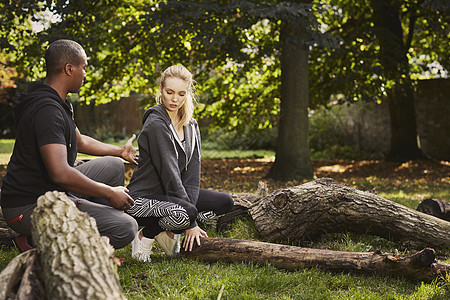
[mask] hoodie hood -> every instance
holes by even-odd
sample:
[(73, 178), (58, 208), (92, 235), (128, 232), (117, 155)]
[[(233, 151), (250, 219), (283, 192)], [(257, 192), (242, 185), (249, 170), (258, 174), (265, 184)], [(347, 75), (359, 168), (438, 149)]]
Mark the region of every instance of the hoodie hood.
[(30, 109), (32, 113), (36, 108), (37, 108), (47, 104), (52, 105), (58, 105), (71, 114), (73, 114), (73, 112), (70, 104), (64, 101), (54, 89), (40, 81), (36, 81), (30, 83), (26, 92), (18, 94), (15, 100), (14, 106), (14, 110), (16, 121), (17, 123), (23, 115), (25, 111)]
[(166, 110), (162, 104), (161, 104), (151, 107), (145, 111), (142, 122), (144, 125), (146, 120), (151, 114), (158, 117), (162, 120), (169, 126), (171, 125), (171, 120)]

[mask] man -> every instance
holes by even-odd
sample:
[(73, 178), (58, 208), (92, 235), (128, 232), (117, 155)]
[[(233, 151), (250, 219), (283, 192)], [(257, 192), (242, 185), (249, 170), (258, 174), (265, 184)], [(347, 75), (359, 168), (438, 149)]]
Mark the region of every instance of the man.
[[(120, 159), (112, 156), (119, 157), (136, 164), (136, 149), (132, 145), (135, 135), (122, 147), (105, 144), (80, 133), (74, 122), (72, 106), (66, 99), (68, 93), (78, 93), (86, 75), (87, 57), (83, 48), (76, 42), (69, 40), (57, 40), (48, 47), (45, 56), (47, 75), (44, 82), (31, 82), (28, 91), (18, 97), (14, 107), (17, 124), (17, 131), (14, 149), (8, 166), (7, 173), (2, 182), (1, 199), (0, 203), (5, 220), (12, 229), (21, 234), (16, 240), (16, 244), (21, 252), (31, 249), (31, 226), (30, 215), (36, 206), (37, 198), (48, 191), (55, 190), (64, 191), (75, 203), (80, 210), (86, 212), (96, 220), (100, 234), (109, 237), (111, 245), (116, 248), (124, 247), (133, 240), (137, 232), (137, 223), (132, 217), (124, 213), (134, 203), (124, 186), (124, 166)], [(105, 156), (74, 167), (77, 152), (101, 156)], [(109, 205), (98, 204), (107, 201)], [(92, 202), (97, 199), (99, 203)]]

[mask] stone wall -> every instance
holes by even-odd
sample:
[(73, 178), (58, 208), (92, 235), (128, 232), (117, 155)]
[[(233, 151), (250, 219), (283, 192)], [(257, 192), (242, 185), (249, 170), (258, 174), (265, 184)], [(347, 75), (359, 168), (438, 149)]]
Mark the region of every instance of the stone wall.
[[(417, 126), (417, 130), (420, 147), (425, 155), (431, 158), (445, 160), (450, 160), (450, 79), (437, 79), (433, 80), (424, 80), (419, 82), (417, 90), (415, 94), (415, 103)], [(341, 109), (341, 117), (347, 125), (347, 130), (353, 135), (353, 139), (356, 147), (363, 150), (387, 153), (390, 146), (390, 141), (389, 110), (386, 102), (381, 104), (357, 102)]]
[(418, 86), (418, 91), (415, 96), (416, 114), (417, 126), (421, 150), (427, 155), (435, 159), (450, 160), (450, 79), (431, 80), (421, 81)]

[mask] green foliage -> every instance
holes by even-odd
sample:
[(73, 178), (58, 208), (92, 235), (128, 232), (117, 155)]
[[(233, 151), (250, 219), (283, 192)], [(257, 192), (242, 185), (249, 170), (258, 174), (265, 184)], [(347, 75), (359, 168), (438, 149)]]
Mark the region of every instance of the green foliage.
[[(160, 70), (174, 63), (183, 63), (192, 69), (199, 84), (200, 101), (206, 105), (198, 115), (203, 118), (212, 116), (218, 126), (238, 127), (249, 121), (255, 129), (273, 126), (278, 116), (280, 73), (279, 58), (279, 26), (281, 21), (307, 28), (311, 47), (310, 80), (312, 106), (326, 103), (332, 95), (342, 94), (349, 101), (381, 99), (392, 84), (383, 73), (379, 60), (380, 47), (372, 18), (372, 4), (369, 0), (348, 1), (323, 1), (315, 5), (285, 1), (141, 1), (79, 1), (67, 3), (59, 1), (28, 1), (7, 1), (0, 4), (1, 23), (0, 28), (1, 55), (7, 57), (19, 73), (18, 77), (39, 78), (44, 75), (43, 52), (50, 42), (59, 38), (71, 38), (80, 42), (85, 48), (89, 56), (88, 77), (80, 95), (82, 101), (106, 102), (132, 92), (143, 93), (156, 90), (155, 82)], [(449, 38), (449, 6), (447, 1), (439, 0), (400, 1), (405, 38), (405, 45), (410, 61), (410, 70), (416, 79), (420, 73), (430, 76), (445, 76), (431, 68), (437, 60), (443, 68), (443, 72), (449, 68), (449, 43), (443, 42)], [(33, 31), (31, 22), (40, 22), (44, 27), (42, 31)], [(341, 37), (340, 48), (337, 39), (332, 36)], [(54, 18), (52, 22), (45, 21), (49, 16)]]
[[(280, 75), (279, 56), (279, 22), (285, 22), (308, 29), (310, 43), (330, 45), (335, 41), (329, 36), (325, 38), (318, 30), (318, 24), (311, 4), (283, 1), (144, 1), (136, 1), (81, 1), (64, 3), (59, 1), (21, 1), (19, 5), (12, 1), (0, 5), (0, 13), (6, 21), (0, 28), (2, 49), (19, 72), (19, 77), (25, 76), (29, 79), (35, 79), (43, 76), (43, 51), (51, 41), (61, 38), (74, 39), (84, 46), (89, 57), (89, 63), (86, 81), (80, 92), (79, 100), (87, 102), (94, 101), (98, 103), (106, 102), (131, 93), (154, 93), (159, 72), (170, 64), (183, 63), (191, 69), (199, 84), (200, 103), (206, 104), (197, 113), (198, 118), (212, 118), (217, 126), (231, 128), (241, 131), (247, 126), (257, 129), (273, 127), (278, 116)], [(31, 19), (45, 24), (42, 31), (32, 31)], [(53, 22), (44, 21), (43, 14), (54, 17)]]
[(220, 128), (214, 130), (210, 130), (207, 134), (203, 134), (202, 142), (202, 146), (210, 150), (257, 150), (259, 149), (274, 150), (276, 143), (276, 129), (272, 128), (268, 128), (257, 130), (255, 130), (249, 126), (242, 131), (232, 131)]
[[(341, 1), (329, 0), (320, 2), (323, 8), (323, 13), (317, 16), (326, 31), (341, 38), (340, 47), (336, 48), (324, 47), (316, 47), (312, 49), (310, 56), (310, 93), (313, 106), (327, 103), (332, 95), (340, 95), (342, 101), (379, 101), (386, 97), (386, 93), (396, 84), (410, 77), (403, 71), (395, 75), (386, 74), (386, 66), (382, 66), (380, 41), (385, 33), (382, 29), (376, 27), (374, 16), (374, 5), (379, 2), (366, 0), (350, 1)], [(448, 39), (450, 35), (449, 2), (444, 0), (427, 0), (423, 1), (396, 1), (400, 8), (403, 33), (402, 49), (390, 49), (396, 55), (407, 55), (409, 62), (409, 72), (413, 79), (423, 78), (444, 77), (449, 68), (449, 47)], [(436, 68), (436, 61), (440, 64), (442, 69)], [(400, 63), (397, 61), (392, 64)]]

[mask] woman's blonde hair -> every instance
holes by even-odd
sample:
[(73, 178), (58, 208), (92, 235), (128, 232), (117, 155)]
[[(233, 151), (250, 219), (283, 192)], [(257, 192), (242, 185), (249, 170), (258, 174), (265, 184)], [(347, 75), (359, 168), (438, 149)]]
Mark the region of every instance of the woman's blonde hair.
[(162, 89), (164, 88), (166, 79), (170, 77), (178, 78), (188, 83), (188, 89), (185, 102), (178, 112), (181, 118), (179, 126), (184, 126), (188, 124), (192, 117), (194, 111), (195, 105), (195, 95), (194, 86), (195, 82), (191, 73), (187, 68), (182, 65), (173, 65), (164, 70), (160, 77), (159, 81), (160, 85), (160, 89), (156, 97), (156, 101), (159, 105), (163, 103), (162, 98)]

